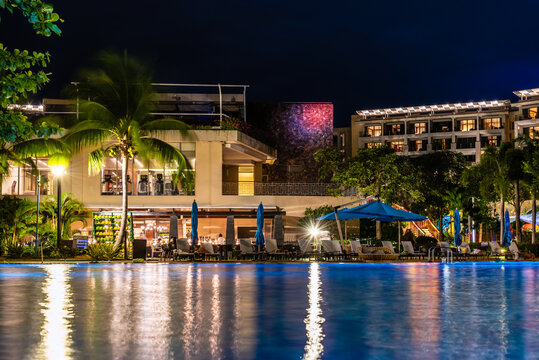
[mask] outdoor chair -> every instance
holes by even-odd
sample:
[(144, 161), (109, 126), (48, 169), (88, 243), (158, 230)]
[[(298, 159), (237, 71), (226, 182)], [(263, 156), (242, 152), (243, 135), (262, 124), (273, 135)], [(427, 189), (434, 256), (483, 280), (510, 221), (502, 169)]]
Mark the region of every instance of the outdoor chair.
[(513, 260), (518, 260), (520, 257), (520, 253), (518, 249), (516, 242), (512, 241), (509, 247), (509, 250), (513, 258)]
[(219, 252), (215, 252), (212, 244), (208, 242), (202, 242), (201, 244), (201, 248), (205, 251), (201, 252), (203, 256), (203, 260), (206, 260), (207, 258), (220, 260), (221, 259), (221, 255)]
[(382, 241), (382, 246), (385, 248), (390, 250), (391, 252), (391, 254), (393, 254), (395, 253), (392, 242), (390, 241)]
[(341, 246), (340, 247), (340, 242), (336, 240), (322, 240), (322, 245), (324, 257), (327, 259), (332, 260), (340, 259), (344, 257)]
[[(461, 246), (460, 244), (459, 248), (461, 252), (459, 256), (466, 258), (476, 258), (480, 256), (480, 250), (478, 249), (474, 249), (476, 250), (472, 251), (467, 241), (462, 241)], [(479, 251), (474, 251), (477, 250)]]
[(350, 244), (351, 249), (350, 256), (353, 257), (358, 258), (362, 253), (362, 249), (361, 242), (359, 241), (351, 241)]
[(311, 240), (307, 238), (302, 238), (304, 239), (298, 239), (298, 244), (300, 248), (300, 256), (298, 257), (310, 259), (313, 258), (317, 261), (320, 257), (320, 253), (313, 250), (312, 244)]
[(151, 245), (151, 258), (155, 258), (157, 257), (161, 258), (163, 255), (163, 250), (161, 246)]
[(490, 256), (498, 257), (503, 256), (502, 251), (501, 253), (501, 248), (499, 243), (495, 241), (492, 241), (488, 243), (491, 250)]
[(415, 250), (411, 241), (402, 241), (402, 245), (404, 250), (404, 254), (402, 254), (399, 256), (408, 258), (411, 257), (416, 257), (420, 259), (425, 257), (427, 254), (423, 252), (417, 251)]
[(173, 252), (173, 256), (174, 260), (179, 259), (186, 258), (192, 260), (194, 259), (195, 254), (191, 252), (190, 251), (190, 247), (187, 239), (185, 238), (181, 238), (176, 240), (176, 248)]
[(276, 259), (284, 259), (287, 255), (288, 254), (284, 252), (280, 252), (277, 243), (276, 239), (266, 239), (265, 246), (265, 252), (271, 260), (271, 258), (278, 260)]
[(251, 239), (247, 238), (249, 239), (239, 239), (240, 247), (240, 253), (239, 255), (241, 259), (249, 258), (253, 261), (259, 254), (259, 253), (255, 251), (253, 251), (253, 247)]

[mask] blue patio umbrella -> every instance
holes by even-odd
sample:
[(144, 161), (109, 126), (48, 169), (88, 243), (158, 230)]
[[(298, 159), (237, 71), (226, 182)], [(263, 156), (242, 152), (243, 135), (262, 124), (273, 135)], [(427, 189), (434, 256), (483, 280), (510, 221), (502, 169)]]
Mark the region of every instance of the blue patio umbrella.
[(198, 207), (196, 201), (193, 201), (191, 215), (191, 235), (192, 245), (195, 246), (198, 239)]
[(507, 209), (505, 212), (504, 226), (504, 230), (503, 239), (502, 245), (508, 247), (511, 243), (511, 242), (513, 235), (510, 228), (510, 222), (509, 213)]
[[(344, 208), (337, 211), (337, 215), (339, 220), (362, 219), (372, 219), (376, 217), (376, 215), (365, 214), (356, 212), (354, 210), (360, 207), (358, 207), (347, 209), (349, 208)], [(336, 220), (335, 212), (332, 212), (317, 218), (314, 220)], [(386, 221), (391, 221), (388, 217)]]
[(402, 210), (396, 209), (389, 205), (377, 200), (355, 208), (345, 210), (344, 212), (347, 216), (351, 216), (355, 215), (368, 217), (374, 220), (392, 222), (422, 221), (427, 219), (425, 216)]
[(455, 246), (460, 246), (462, 243), (462, 237), (460, 233), (461, 229), (460, 219), (460, 215), (458, 209), (455, 209), (454, 216), (454, 240)]
[(257, 230), (255, 234), (255, 240), (256, 240), (255, 244), (258, 248), (264, 245), (264, 237), (263, 233), (264, 219), (264, 209), (262, 203), (260, 203), (257, 209)]

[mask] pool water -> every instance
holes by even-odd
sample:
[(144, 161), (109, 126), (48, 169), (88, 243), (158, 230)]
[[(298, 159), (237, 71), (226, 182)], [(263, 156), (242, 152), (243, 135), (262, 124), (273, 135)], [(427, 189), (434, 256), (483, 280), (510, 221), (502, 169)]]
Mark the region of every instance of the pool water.
[(400, 264), (314, 264), (129, 264), (107, 265), (0, 265), (0, 359), (281, 359), (520, 359), (539, 359), (539, 280), (539, 266), (534, 263)]

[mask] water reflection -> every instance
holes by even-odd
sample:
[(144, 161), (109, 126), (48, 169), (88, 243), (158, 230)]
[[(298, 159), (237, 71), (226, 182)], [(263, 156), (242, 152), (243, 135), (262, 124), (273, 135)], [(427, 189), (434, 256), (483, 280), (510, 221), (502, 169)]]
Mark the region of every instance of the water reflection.
[(319, 359), (323, 353), (324, 348), (322, 341), (324, 338), (322, 324), (325, 320), (322, 316), (322, 310), (320, 304), (322, 300), (321, 291), (320, 269), (318, 263), (311, 263), (309, 270), (309, 276), (308, 293), (309, 307), (307, 310), (307, 316), (305, 319), (307, 338), (307, 343), (305, 347), (305, 353), (302, 359)]
[(73, 314), (72, 294), (70, 285), (68, 280), (70, 269), (68, 266), (59, 264), (44, 266), (47, 276), (44, 282), (43, 290), (44, 294), (44, 299), (41, 305), (41, 311), (43, 318), (41, 333), (41, 341), (38, 347), (38, 358), (49, 359), (67, 359), (73, 357), (73, 349), (72, 332), (70, 324)]

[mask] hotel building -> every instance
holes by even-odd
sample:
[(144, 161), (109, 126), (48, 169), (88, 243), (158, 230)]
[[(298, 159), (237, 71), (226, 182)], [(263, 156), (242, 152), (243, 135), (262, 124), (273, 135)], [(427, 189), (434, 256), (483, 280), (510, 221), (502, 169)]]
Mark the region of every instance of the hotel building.
[[(199, 211), (198, 233), (201, 239), (217, 239), (218, 235), (226, 233), (228, 221), (234, 216), (235, 238), (253, 237), (256, 229), (256, 209), (262, 201), (265, 211), (265, 237), (273, 238), (276, 227), (284, 226), (284, 241), (294, 241), (301, 231), (295, 224), (307, 208), (340, 203), (343, 201), (328, 195), (327, 184), (313, 182), (270, 182), (263, 175), (263, 166), (272, 164), (280, 158), (275, 148), (249, 135), (249, 131), (226, 130), (224, 124), (231, 119), (246, 122), (245, 98), (247, 86), (201, 85), (202, 91), (196, 92), (192, 85), (167, 85), (158, 93), (158, 105), (153, 116), (176, 117), (194, 126), (188, 132), (170, 131), (160, 132), (157, 137), (180, 149), (190, 163), (192, 170), (186, 170), (178, 184), (171, 181), (175, 168), (155, 162), (145, 163), (136, 158), (129, 163), (128, 178), (129, 206), (133, 221), (134, 238), (150, 241), (160, 238), (165, 241), (168, 237), (170, 216), (174, 214), (178, 217), (179, 237), (188, 237), (190, 232), (192, 202), (196, 200)], [(74, 157), (60, 180), (62, 193), (70, 192), (96, 214), (121, 210), (121, 162), (119, 158), (107, 158), (99, 175), (91, 176), (88, 172), (88, 156), (90, 148)], [(320, 127), (315, 128), (309, 116), (314, 108), (328, 110), (323, 120), (318, 110), (316, 121), (323, 122), (326, 135), (321, 147), (332, 140), (332, 104), (297, 104), (285, 106), (294, 114), (294, 126), (289, 135), (299, 128), (305, 138), (314, 138), (308, 136), (309, 131), (316, 131), (320, 136)], [(2, 184), (2, 194), (26, 197), (35, 201), (37, 193), (35, 177), (29, 168), (13, 166)], [(75, 122), (79, 115), (73, 102), (55, 99), (44, 99), (42, 106), (28, 107), (27, 111), (65, 116), (67, 122)], [(47, 165), (47, 158), (36, 159), (41, 175), (40, 195), (56, 194), (57, 184)], [(83, 236), (93, 237), (92, 220), (82, 230)]]
[(387, 144), (399, 154), (412, 156), (439, 150), (448, 150), (460, 152), (471, 162), (478, 162), (483, 148), (489, 146), (498, 146), (504, 141), (508, 141), (524, 134), (534, 136), (534, 130), (539, 131), (539, 88), (513, 92), (520, 99), (514, 103), (509, 100), (497, 100), (435, 105), (363, 110), (359, 110), (351, 117), (351, 153), (355, 154), (358, 149)]

